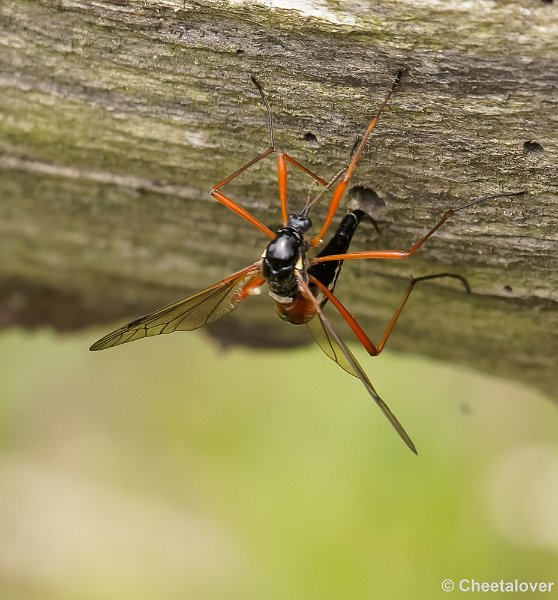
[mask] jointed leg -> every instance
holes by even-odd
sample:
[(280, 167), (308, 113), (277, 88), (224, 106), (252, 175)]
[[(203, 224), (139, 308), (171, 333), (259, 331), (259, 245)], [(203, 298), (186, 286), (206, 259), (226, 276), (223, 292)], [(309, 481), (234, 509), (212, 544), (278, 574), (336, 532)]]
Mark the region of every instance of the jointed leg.
[(398, 320), (402, 312), (413, 289), (418, 282), (437, 278), (448, 277), (454, 278), (460, 280), (463, 284), (467, 292), (470, 293), (470, 288), (465, 278), (459, 275), (450, 273), (442, 273), (415, 278), (411, 278), (410, 282), (404, 295), (393, 315), (379, 343), (375, 345), (361, 327), (351, 314), (335, 295), (315, 277), (311, 277), (310, 281), (316, 285), (332, 303), (346, 321), (356, 336), (368, 353), (372, 356), (377, 356), (382, 351)]
[(471, 202), (454, 209), (449, 209), (440, 219), (432, 229), (431, 229), (406, 251), (396, 250), (387, 250), (367, 251), (343, 254), (339, 255), (330, 255), (316, 258), (312, 260), (312, 264), (331, 261), (362, 259), (388, 259), (403, 260), (408, 258), (414, 254), (447, 220), (457, 212), (488, 200), (503, 197), (513, 197), (527, 193), (523, 190), (518, 192), (505, 193), (479, 198)]
[(271, 238), (276, 236), (271, 230), (248, 211), (242, 207), (236, 202), (223, 193), (220, 189), (250, 167), (276, 150), (270, 146), (268, 149), (244, 165), (234, 173), (217, 184), (211, 189), (210, 194), (221, 203), (255, 226)]
[(286, 225), (288, 217), (287, 184), (287, 161), (307, 174), (327, 189), (328, 182), (303, 165), (295, 159), (285, 152), (279, 152), (277, 156), (278, 175), (279, 185), (279, 190), (283, 223)]
[[(251, 76), (252, 81), (259, 91), (268, 114), (269, 146), (265, 151), (244, 165), (232, 174), (211, 188), (211, 193), (213, 197), (268, 235), (273, 238), (275, 234), (255, 217), (222, 192), (221, 188), (228, 184), (239, 175), (264, 158), (276, 151), (274, 140), (272, 112), (262, 86), (254, 76)], [(283, 222), (286, 224), (288, 216), (287, 201), (287, 171), (286, 162), (288, 161), (326, 187), (328, 182), (284, 152), (279, 152), (277, 158), (280, 197)]]
[(232, 174), (212, 187), (212, 191), (223, 187), (243, 172), (255, 164), (259, 161), (275, 151), (275, 147), (269, 147), (269, 148), (247, 163), (240, 168)]
[[(324, 189), (328, 189), (329, 185), (327, 181), (302, 164), (285, 152), (280, 152), (277, 158), (278, 164), (279, 184), (283, 221), (286, 225), (288, 216), (287, 201), (287, 167), (286, 162), (289, 162), (310, 176), (324, 187)], [(308, 209), (308, 205), (304, 208)]]
[[(296, 160), (285, 152), (279, 152), (277, 156), (278, 179), (282, 218), (284, 224), (286, 225), (288, 217), (287, 178), (287, 160), (326, 187), (327, 182), (322, 178)], [(266, 96), (262, 86), (254, 76), (251, 76), (252, 81), (259, 91), (268, 114), (268, 120), (270, 147), (264, 154), (257, 158), (251, 163), (248, 166), (272, 152), (276, 151), (274, 140), (273, 127), (273, 116)], [(229, 181), (241, 171), (239, 171), (225, 181), (225, 183)]]
[(269, 147), (262, 153), (244, 165), (232, 174), (211, 188), (210, 193), (213, 197), (243, 218), (255, 226), (272, 239), (276, 235), (266, 226), (254, 216), (241, 206), (222, 192), (220, 188), (225, 186), (239, 175), (255, 164), (275, 151), (272, 114), (267, 99), (259, 82), (252, 75), (251, 79), (258, 89), (268, 113), (269, 143)]
[(402, 77), (405, 69), (400, 69), (392, 86), (381, 105), (377, 114), (373, 117), (368, 126), (363, 137), (351, 159), (342, 179), (335, 189), (325, 221), (320, 232), (312, 241), (312, 245), (316, 245), (320, 243), (329, 228), (355, 169), (365, 149), (368, 140), (378, 123), (381, 114)]
[(255, 226), (271, 238), (275, 238), (275, 233), (272, 231), (258, 219), (253, 215), (219, 190), (214, 187), (211, 191), (212, 196), (224, 205)]
[(288, 161), (295, 166), (304, 172), (309, 175), (319, 183), (324, 186), (328, 186), (328, 182), (324, 179), (299, 162), (287, 153), (283, 153)]
[(243, 300), (248, 296), (254, 293), (254, 291), (265, 283), (266, 281), (265, 277), (261, 276), (248, 283), (239, 293), (237, 297), (238, 300)]

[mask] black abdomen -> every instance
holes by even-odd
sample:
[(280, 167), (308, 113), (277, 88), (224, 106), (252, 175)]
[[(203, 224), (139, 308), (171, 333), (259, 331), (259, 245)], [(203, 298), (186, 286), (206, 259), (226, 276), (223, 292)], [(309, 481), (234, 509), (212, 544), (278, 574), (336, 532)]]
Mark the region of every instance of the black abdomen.
[[(326, 245), (317, 256), (318, 257), (347, 253), (353, 236), (357, 227), (366, 213), (357, 209), (346, 214), (339, 225), (336, 232)], [(311, 266), (308, 270), (309, 275), (314, 277), (318, 280), (331, 291), (333, 291), (343, 263), (343, 261), (330, 261)], [(309, 284), (314, 294), (316, 291), (316, 286)], [(322, 303), (323, 306), (326, 302), (327, 298)]]

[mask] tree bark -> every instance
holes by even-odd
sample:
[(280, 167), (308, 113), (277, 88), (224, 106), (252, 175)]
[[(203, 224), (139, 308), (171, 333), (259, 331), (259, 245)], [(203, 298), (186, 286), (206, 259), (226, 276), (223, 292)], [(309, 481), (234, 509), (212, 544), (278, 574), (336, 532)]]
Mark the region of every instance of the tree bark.
[[(341, 298), (377, 341), (402, 294), (409, 276), (450, 271), (467, 277), (472, 289), (471, 296), (447, 279), (419, 285), (388, 347), (432, 356), (531, 383), (557, 400), (558, 311), (557, 204), (558, 8), (553, 3), (537, 1), (420, 2), (403, 0), (319, 3), (300, 0), (293, 9), (278, 8), (276, 3), (162, 0), (87, 2), (76, 0), (1, 0), (0, 7), (0, 221), (3, 259), (0, 268), (2, 325), (48, 326), (67, 331), (142, 313), (256, 261), (266, 243), (259, 232), (208, 197), (208, 190), (267, 147), (267, 117), (249, 75), (254, 74), (263, 82), (274, 110), (276, 143), (326, 179), (341, 169), (402, 65), (408, 69), (358, 167), (349, 196), (369, 210), (380, 228), (363, 225), (355, 238), (354, 249), (409, 248), (445, 210), (485, 195), (526, 189), (526, 196), (495, 200), (458, 213), (409, 261), (362, 261), (345, 265), (338, 290)], [(301, 343), (307, 333), (278, 322), (271, 305), (253, 302), (211, 329), (224, 342), (277, 346)], [(227, 191), (272, 228), (280, 221), (274, 160), (268, 159), (247, 170)], [(301, 207), (311, 187), (309, 177), (293, 175), (289, 182), (291, 208)], [(327, 206), (325, 201), (311, 215), (318, 226)]]

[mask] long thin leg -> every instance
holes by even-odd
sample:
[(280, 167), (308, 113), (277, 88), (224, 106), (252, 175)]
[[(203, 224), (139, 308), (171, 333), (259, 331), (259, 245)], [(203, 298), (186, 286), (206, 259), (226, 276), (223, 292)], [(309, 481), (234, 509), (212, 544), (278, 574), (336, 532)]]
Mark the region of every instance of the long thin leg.
[(503, 197), (511, 197), (523, 195), (527, 192), (524, 190), (517, 192), (505, 193), (483, 197), (461, 206), (455, 209), (449, 209), (440, 219), (432, 229), (431, 229), (406, 251), (398, 250), (389, 250), (367, 251), (343, 254), (339, 255), (330, 255), (316, 258), (312, 260), (312, 264), (331, 261), (362, 259), (388, 259), (403, 260), (408, 258), (414, 254), (424, 243), (429, 238), (452, 216), (457, 212), (488, 200)]
[(266, 281), (265, 277), (261, 276), (248, 283), (237, 296), (238, 300), (244, 300), (248, 296), (255, 292), (252, 291), (263, 285)]
[[(335, 174), (331, 180), (327, 182), (323, 189), (318, 192), (313, 198), (308, 197), (305, 207), (307, 213), (311, 207), (320, 200), (324, 193), (331, 189), (331, 188), (338, 180), (345, 171), (347, 169), (343, 168)], [(315, 246), (322, 241), (315, 238), (311, 241), (311, 245)]]
[(212, 187), (212, 191), (223, 187), (243, 172), (255, 164), (259, 161), (275, 151), (275, 147), (270, 147), (262, 153), (244, 165), (232, 174)]
[[(220, 189), (246, 170), (270, 154), (277, 150), (273, 147), (269, 147), (268, 149), (244, 165), (232, 174), (211, 188), (210, 194), (219, 201), (264, 232), (272, 237), (275, 235), (263, 224), (247, 211), (230, 198), (223, 194)], [(288, 216), (287, 201), (287, 160), (303, 171), (311, 176), (322, 185), (327, 186), (328, 182), (308, 169), (285, 152), (279, 152), (277, 156), (278, 177), (279, 183), (279, 190), (283, 223), (286, 224)]]
[(273, 115), (263, 87), (253, 74), (251, 76), (251, 80), (258, 90), (259, 92), (267, 112), (268, 118), (269, 142), (270, 148), (275, 148), (273, 128)]
[(316, 285), (332, 303), (346, 321), (361, 344), (371, 356), (376, 356), (380, 354), (393, 330), (402, 312), (413, 289), (418, 282), (437, 278), (448, 277), (454, 278), (460, 280), (463, 284), (467, 292), (470, 293), (470, 288), (465, 278), (459, 275), (450, 273), (443, 273), (439, 274), (429, 275), (411, 279), (403, 297), (395, 311), (379, 343), (375, 345), (348, 310), (334, 294), (315, 277), (310, 277), (310, 281)]
[(367, 391), (406, 444), (413, 453), (417, 454), (417, 450), (409, 436), (398, 420), (374, 388), (367, 375), (350, 350), (336, 332), (322, 309), (319, 301), (315, 298), (304, 279), (300, 276), (298, 283), (300, 289), (313, 305), (321, 326), (322, 335), (317, 336), (311, 328), (311, 332), (319, 346), (331, 358), (344, 370), (360, 379)]
[[(228, 184), (239, 175), (264, 158), (276, 151), (273, 128), (273, 118), (270, 106), (262, 86), (255, 77), (251, 75), (251, 80), (257, 88), (260, 94), (268, 115), (269, 146), (266, 150), (244, 165), (232, 174), (212, 187), (210, 194), (226, 206), (254, 225), (270, 237), (274, 237), (273, 233), (257, 219), (233, 200), (221, 192), (221, 188)], [(286, 162), (288, 161), (323, 185), (328, 185), (326, 181), (285, 152), (279, 152), (277, 158), (279, 189), (283, 224), (287, 223), (288, 216), (287, 199), (287, 169)]]
[(255, 226), (265, 234), (273, 239), (275, 237), (275, 233), (271, 230), (248, 211), (240, 206), (233, 200), (217, 189), (211, 189), (211, 195), (225, 206), (232, 210), (247, 221)]
[(275, 235), (272, 231), (254, 216), (236, 202), (224, 194), (220, 189), (250, 167), (267, 156), (275, 151), (275, 147), (269, 147), (268, 149), (241, 167), (231, 175), (212, 187), (210, 193), (213, 197), (243, 218), (255, 226), (267, 235), (273, 238)]
[[(282, 218), (284, 224), (286, 225), (288, 217), (287, 182), (287, 167), (286, 162), (288, 161), (323, 185), (327, 185), (326, 181), (285, 152), (278, 152), (277, 161), (279, 188)], [(274, 141), (272, 112), (263, 87), (259, 81), (252, 75), (251, 80), (257, 88), (261, 96), (267, 112), (268, 116), (269, 140), (270, 146), (265, 153), (226, 180), (225, 183), (229, 181), (242, 171), (261, 158), (276, 150)]]
[(324, 179), (299, 162), (287, 153), (283, 153), (288, 161), (298, 168), (304, 172), (309, 175), (322, 185), (327, 187), (328, 182)]
[(251, 76), (252, 81), (259, 91), (268, 114), (269, 146), (266, 150), (244, 165), (232, 174), (212, 187), (210, 193), (213, 197), (243, 218), (254, 225), (264, 233), (270, 237), (275, 237), (274, 233), (247, 210), (243, 208), (236, 202), (224, 194), (220, 189), (226, 185), (242, 173), (255, 164), (275, 151), (273, 128), (273, 119), (271, 110), (266, 96), (261, 85), (255, 77)]
[(334, 191), (327, 215), (321, 230), (317, 236), (312, 241), (312, 245), (317, 245), (321, 241), (328, 230), (339, 205), (355, 169), (365, 149), (368, 140), (378, 123), (380, 115), (387, 105), (392, 95), (400, 81), (405, 71), (404, 69), (400, 69), (397, 74), (392, 86), (381, 105), (377, 113), (371, 120), (356, 150), (351, 159), (342, 179), (337, 186)]
[(292, 157), (287, 152), (278, 152), (277, 157), (278, 178), (279, 184), (279, 191), (283, 224), (286, 225), (288, 218), (287, 180), (287, 161), (304, 172), (309, 175), (323, 186), (327, 188), (328, 182)]
[(280, 151), (277, 156), (277, 166), (278, 174), (279, 192), (281, 208), (281, 212), (283, 225), (286, 225), (288, 220), (288, 185), (287, 187), (288, 176), (286, 160), (286, 154)]

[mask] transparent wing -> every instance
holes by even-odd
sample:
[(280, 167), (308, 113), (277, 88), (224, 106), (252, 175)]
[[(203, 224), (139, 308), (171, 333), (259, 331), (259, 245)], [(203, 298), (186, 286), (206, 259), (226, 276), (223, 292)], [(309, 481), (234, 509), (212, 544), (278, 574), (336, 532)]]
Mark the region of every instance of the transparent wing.
[(403, 427), (395, 416), (373, 387), (365, 372), (352, 353), (336, 332), (321, 308), (318, 300), (314, 298), (307, 284), (299, 279), (299, 284), (303, 290), (313, 301), (318, 317), (311, 320), (307, 325), (314, 338), (322, 350), (343, 369), (360, 380), (377, 405), (412, 452), (417, 453), (416, 447)]
[(324, 327), (324, 326), (320, 318), (314, 318), (306, 324), (306, 325), (318, 345), (328, 357), (329, 357), (348, 373), (358, 378), (359, 378), (358, 372), (353, 367), (350, 361), (349, 362), (339, 346)]
[(110, 333), (92, 345), (89, 350), (95, 351), (104, 349), (151, 336), (199, 328), (218, 319), (234, 309), (243, 299), (242, 290), (260, 274), (259, 264), (256, 263), (204, 289), (174, 303), (159, 309), (124, 326)]

